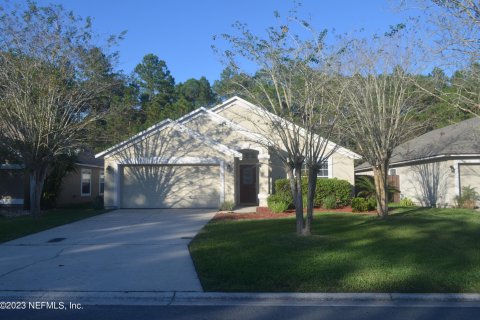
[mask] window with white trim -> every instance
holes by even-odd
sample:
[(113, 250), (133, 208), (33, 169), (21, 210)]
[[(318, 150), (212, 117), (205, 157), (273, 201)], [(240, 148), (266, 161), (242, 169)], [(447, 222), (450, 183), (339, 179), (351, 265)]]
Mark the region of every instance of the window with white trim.
[(99, 194), (102, 195), (104, 194), (104, 177), (105, 179), (104, 173), (102, 170), (99, 174)]
[[(321, 164), (321, 165), (317, 174), (317, 177), (320, 178), (328, 178), (329, 176), (329, 168), (328, 159)], [(304, 163), (302, 167), (302, 176), (307, 176), (308, 174), (308, 169), (305, 163)]]
[(90, 196), (91, 194), (91, 180), (92, 174), (90, 169), (81, 169), (81, 196)]

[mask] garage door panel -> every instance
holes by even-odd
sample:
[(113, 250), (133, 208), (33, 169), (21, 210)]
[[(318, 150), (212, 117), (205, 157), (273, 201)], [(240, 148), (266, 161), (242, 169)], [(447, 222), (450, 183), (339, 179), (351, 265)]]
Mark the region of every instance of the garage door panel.
[(164, 166), (126, 166), (123, 171), (122, 186), (122, 207), (127, 208), (217, 208), (219, 204), (220, 193), (219, 191), (220, 183), (219, 165), (178, 166), (166, 165)]
[(460, 172), (460, 182), (461, 188), (464, 187), (469, 186), (473, 187), (478, 191), (476, 192), (480, 192), (480, 165), (476, 164), (462, 164), (459, 166)]

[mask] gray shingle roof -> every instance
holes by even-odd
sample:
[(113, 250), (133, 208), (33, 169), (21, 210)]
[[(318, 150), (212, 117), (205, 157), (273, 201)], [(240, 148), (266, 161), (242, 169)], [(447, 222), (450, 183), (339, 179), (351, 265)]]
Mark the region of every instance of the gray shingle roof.
[[(434, 130), (406, 142), (395, 148), (390, 164), (393, 165), (400, 162), (416, 161), (425, 158), (444, 156), (469, 155), (480, 154), (480, 118), (476, 117), (449, 126)], [(369, 163), (365, 162), (356, 167), (355, 170), (361, 170), (372, 167)]]

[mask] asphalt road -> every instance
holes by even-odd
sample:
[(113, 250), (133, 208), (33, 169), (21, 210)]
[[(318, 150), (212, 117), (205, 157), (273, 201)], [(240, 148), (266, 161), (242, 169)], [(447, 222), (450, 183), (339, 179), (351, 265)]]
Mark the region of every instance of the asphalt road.
[(280, 320), (284, 319), (317, 320), (351, 320), (383, 320), (387, 319), (398, 320), (414, 319), (429, 320), (437, 320), (450, 319), (461, 320), (480, 319), (480, 306), (463, 307), (441, 306), (377, 306), (360, 307), (356, 306), (262, 306), (235, 305), (231, 306), (84, 306), (82, 310), (25, 310), (21, 311), (5, 310), (0, 310), (0, 319), (22, 319), (26, 320), (33, 319), (37, 320), (41, 319), (58, 320), (69, 319), (73, 320), (80, 319), (126, 320), (135, 319), (182, 319), (189, 320), (204, 319), (213, 320), (217, 319), (262, 320), (271, 319)]

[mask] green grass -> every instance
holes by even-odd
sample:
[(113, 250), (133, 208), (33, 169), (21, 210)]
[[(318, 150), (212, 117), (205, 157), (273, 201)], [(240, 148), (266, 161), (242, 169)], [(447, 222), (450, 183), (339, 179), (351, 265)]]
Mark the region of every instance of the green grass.
[(44, 213), (38, 219), (34, 219), (32, 216), (22, 216), (11, 218), (5, 218), (0, 216), (0, 243), (22, 237), (31, 234), (86, 218), (103, 213), (109, 210), (96, 210), (86, 207), (71, 207), (73, 208), (58, 209), (54, 209)]
[(229, 291), (276, 292), (280, 291), (305, 292), (480, 292), (480, 213), (470, 210), (448, 209), (398, 208), (386, 221), (373, 216), (344, 213), (332, 213), (316, 214), (314, 221), (312, 237), (296, 237), (294, 219), (234, 221), (211, 221), (197, 236), (189, 246), (203, 286), (206, 291)]

